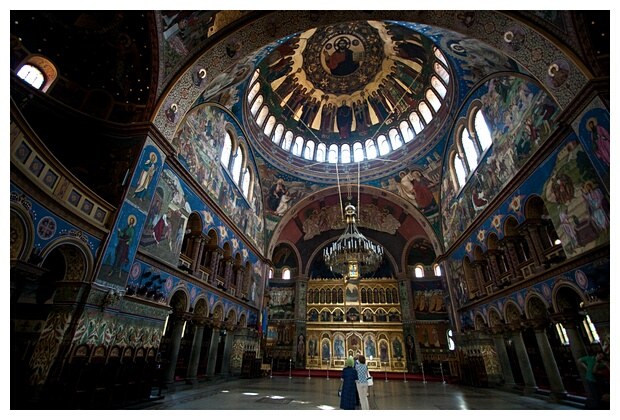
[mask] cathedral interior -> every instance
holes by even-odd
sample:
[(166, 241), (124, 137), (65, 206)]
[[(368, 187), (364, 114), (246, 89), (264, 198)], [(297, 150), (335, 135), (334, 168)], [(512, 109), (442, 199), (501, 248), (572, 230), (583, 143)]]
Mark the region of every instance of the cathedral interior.
[(173, 394), (180, 383), (192, 385), (222, 377), (249, 377), (277, 371), (340, 371), (349, 355), (365, 355), (370, 369), (402, 374), (441, 373), (466, 386), (498, 388), (560, 401), (587, 394), (586, 371), (578, 360), (610, 349), (610, 11), (350, 11), (10, 11), (10, 303), (11, 409), (118, 409), (149, 399), (154, 386)]

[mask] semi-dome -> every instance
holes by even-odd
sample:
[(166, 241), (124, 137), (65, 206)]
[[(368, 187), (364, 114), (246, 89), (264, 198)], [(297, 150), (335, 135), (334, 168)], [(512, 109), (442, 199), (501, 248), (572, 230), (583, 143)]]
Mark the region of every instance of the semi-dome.
[(295, 34), (276, 43), (257, 66), (246, 92), (248, 127), (265, 150), (271, 149), (274, 144), (291, 155), (286, 158), (290, 163), (291, 157), (305, 160), (304, 165), (311, 167), (312, 163), (344, 163), (370, 161), (387, 156), (409, 144), (407, 152), (414, 150), (417, 136), (430, 137), (427, 127), (432, 120), (444, 114), (451, 92), (451, 73), (447, 60), (431, 39), (400, 23), (388, 21), (356, 21), (315, 28)]

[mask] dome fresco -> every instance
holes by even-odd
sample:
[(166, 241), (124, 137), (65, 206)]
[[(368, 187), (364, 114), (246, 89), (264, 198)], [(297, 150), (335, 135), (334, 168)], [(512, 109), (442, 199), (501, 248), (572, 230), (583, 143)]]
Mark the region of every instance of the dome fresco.
[(294, 156), (315, 162), (342, 163), (366, 161), (387, 155), (413, 140), (439, 113), (451, 90), (450, 72), (446, 59), (430, 39), (395, 22), (358, 21), (311, 29), (294, 35), (278, 44), (259, 64), (248, 86), (246, 94), (248, 126), (262, 142), (276, 144)]

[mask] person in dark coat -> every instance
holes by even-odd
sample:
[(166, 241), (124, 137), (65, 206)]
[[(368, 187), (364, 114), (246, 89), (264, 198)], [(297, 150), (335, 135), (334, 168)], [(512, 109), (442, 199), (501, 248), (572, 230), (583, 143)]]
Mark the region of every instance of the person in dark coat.
[(354, 360), (352, 356), (349, 356), (346, 361), (346, 365), (341, 374), (342, 390), (341, 395), (340, 408), (346, 410), (355, 410), (356, 406), (356, 394), (357, 392), (356, 381), (358, 377), (357, 372), (354, 367)]

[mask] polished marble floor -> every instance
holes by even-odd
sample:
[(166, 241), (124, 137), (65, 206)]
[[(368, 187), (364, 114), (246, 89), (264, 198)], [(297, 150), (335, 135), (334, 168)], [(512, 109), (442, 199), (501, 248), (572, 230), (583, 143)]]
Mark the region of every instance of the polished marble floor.
[[(339, 399), (337, 392), (340, 382), (339, 378), (318, 378), (275, 376), (252, 379), (237, 379), (214, 383), (204, 382), (193, 388), (180, 389), (173, 393), (164, 394), (163, 399), (134, 407), (135, 410), (339, 410)], [(570, 410), (583, 411), (569, 405), (549, 403), (542, 397), (525, 397), (514, 393), (491, 389), (477, 388), (439, 382), (432, 382), (393, 380), (386, 381), (375, 377), (375, 384), (371, 389), (370, 402), (371, 410)]]

